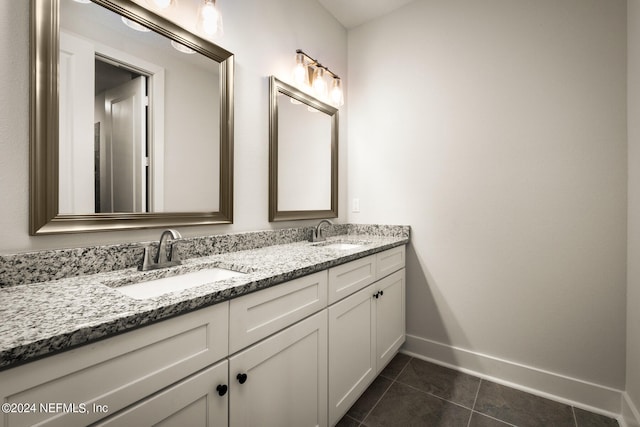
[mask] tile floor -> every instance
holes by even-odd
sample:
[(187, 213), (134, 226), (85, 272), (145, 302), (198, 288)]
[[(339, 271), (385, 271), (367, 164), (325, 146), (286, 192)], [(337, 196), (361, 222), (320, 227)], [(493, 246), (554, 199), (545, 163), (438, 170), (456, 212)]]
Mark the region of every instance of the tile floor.
[(520, 391), (399, 353), (389, 364), (335, 427), (376, 426), (409, 427), (501, 427), (507, 426), (532, 427), (618, 427), (617, 421), (606, 417)]

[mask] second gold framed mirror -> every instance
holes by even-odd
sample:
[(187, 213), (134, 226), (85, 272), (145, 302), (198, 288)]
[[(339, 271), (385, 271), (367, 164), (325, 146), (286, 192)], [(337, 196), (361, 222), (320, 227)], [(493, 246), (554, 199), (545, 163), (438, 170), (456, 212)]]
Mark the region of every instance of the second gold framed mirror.
[(271, 76), (270, 81), (270, 113), (269, 188), (269, 221), (279, 221), (330, 218), (338, 217), (338, 110), (289, 84)]

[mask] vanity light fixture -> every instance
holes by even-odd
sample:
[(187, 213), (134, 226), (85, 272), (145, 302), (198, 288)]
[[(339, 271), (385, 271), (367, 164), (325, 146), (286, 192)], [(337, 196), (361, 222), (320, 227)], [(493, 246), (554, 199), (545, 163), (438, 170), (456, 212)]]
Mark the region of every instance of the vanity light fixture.
[[(293, 72), (293, 79), (296, 85), (305, 91), (311, 88), (315, 95), (322, 100), (330, 102), (334, 107), (341, 107), (344, 103), (344, 98), (341, 81), (339, 76), (300, 49), (296, 50), (296, 63)], [(332, 78), (331, 91), (329, 94), (328, 86), (325, 77), (326, 73)]]
[(197, 28), (207, 36), (210, 37), (218, 37), (222, 36), (223, 32), (222, 16), (216, 6), (215, 0), (204, 0), (198, 11), (197, 24)]

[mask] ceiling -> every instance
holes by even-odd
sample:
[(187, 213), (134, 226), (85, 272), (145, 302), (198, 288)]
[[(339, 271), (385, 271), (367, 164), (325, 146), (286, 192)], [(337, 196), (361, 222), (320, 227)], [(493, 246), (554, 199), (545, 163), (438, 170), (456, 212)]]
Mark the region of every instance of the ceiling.
[(350, 29), (381, 16), (385, 15), (414, 0), (318, 0), (345, 28)]

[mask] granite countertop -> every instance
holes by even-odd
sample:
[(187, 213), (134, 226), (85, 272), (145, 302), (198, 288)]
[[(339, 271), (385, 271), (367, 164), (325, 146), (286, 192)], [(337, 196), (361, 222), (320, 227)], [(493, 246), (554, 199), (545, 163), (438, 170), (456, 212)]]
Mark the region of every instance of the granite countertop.
[[(317, 246), (305, 241), (188, 259), (180, 266), (145, 272), (141, 272), (134, 268), (3, 288), (0, 288), (0, 308), (3, 320), (0, 324), (0, 370), (119, 333), (255, 291), (408, 243), (408, 237), (369, 235), (334, 236), (327, 240), (358, 242), (363, 244), (354, 249), (340, 250), (322, 246)], [(246, 273), (240, 276), (143, 300), (134, 299), (116, 291), (115, 287), (198, 270), (209, 267), (219, 267)]]

